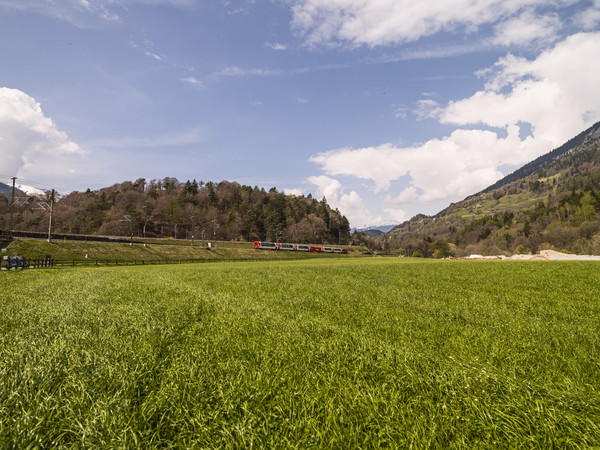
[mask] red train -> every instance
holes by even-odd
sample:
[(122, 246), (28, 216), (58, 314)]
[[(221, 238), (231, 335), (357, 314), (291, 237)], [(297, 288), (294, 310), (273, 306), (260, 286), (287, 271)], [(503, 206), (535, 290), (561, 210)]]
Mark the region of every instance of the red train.
[(279, 243), (259, 241), (254, 241), (253, 246), (254, 249), (263, 249), (274, 250), (293, 251), (316, 252), (348, 254), (348, 250), (343, 248), (328, 246), (319, 246), (306, 244), (284, 243)]

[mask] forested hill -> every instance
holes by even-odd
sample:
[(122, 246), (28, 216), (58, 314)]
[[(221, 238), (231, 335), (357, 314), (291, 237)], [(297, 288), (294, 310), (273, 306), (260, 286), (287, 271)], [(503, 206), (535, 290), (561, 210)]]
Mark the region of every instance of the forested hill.
[[(54, 206), (53, 222), (56, 232), (78, 234), (95, 234), (102, 235), (189, 238), (193, 235), (199, 239), (203, 232), (207, 239), (226, 240), (266, 240), (294, 242), (329, 243), (348, 243), (350, 239), (349, 221), (337, 210), (330, 208), (325, 199), (318, 200), (308, 196), (285, 195), (272, 187), (269, 191), (228, 181), (216, 182), (189, 181), (181, 182), (174, 178), (165, 178), (160, 180), (139, 179), (134, 182), (128, 181), (95, 191), (73, 192), (57, 200)], [(39, 199), (31, 197), (26, 201), (16, 205), (13, 217), (13, 230), (48, 231), (48, 212), (41, 207)], [(0, 195), (0, 224), (7, 224), (9, 207), (7, 197)]]
[(488, 255), (517, 253), (552, 249), (577, 253), (600, 254), (600, 122), (562, 146), (528, 164), (499, 182), (480, 192), (448, 207), (434, 217), (420, 215), (397, 227), (389, 233), (378, 238), (381, 248), (407, 255), (440, 256), (478, 254)]

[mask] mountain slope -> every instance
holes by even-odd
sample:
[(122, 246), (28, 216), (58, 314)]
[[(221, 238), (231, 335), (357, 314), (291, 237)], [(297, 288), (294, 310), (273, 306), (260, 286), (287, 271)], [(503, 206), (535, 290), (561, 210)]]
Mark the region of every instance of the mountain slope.
[(383, 247), (407, 255), (442, 256), (454, 253), (459, 256), (472, 253), (493, 254), (508, 254), (520, 251), (537, 251), (548, 248), (574, 252), (600, 254), (600, 124), (599, 122), (563, 145), (526, 165), (484, 190), (450, 206), (433, 217), (418, 216), (399, 226), (386, 235), (379, 238)]
[(489, 192), (517, 180), (524, 178), (545, 167), (550, 165), (554, 161), (558, 160), (578, 149), (584, 147), (600, 138), (600, 121), (584, 131), (561, 146), (525, 165), (500, 180), (482, 191), (481, 193)]

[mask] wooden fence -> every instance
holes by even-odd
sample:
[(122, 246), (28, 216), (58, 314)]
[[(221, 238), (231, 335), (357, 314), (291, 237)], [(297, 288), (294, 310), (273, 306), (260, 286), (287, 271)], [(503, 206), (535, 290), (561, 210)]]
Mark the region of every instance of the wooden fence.
[(307, 259), (305, 258), (288, 258), (283, 259), (281, 258), (272, 258), (220, 259), (157, 259), (143, 260), (101, 259), (25, 259), (24, 268), (43, 268), (73, 266), (123, 266), (158, 265), (180, 264), (199, 263), (228, 262), (246, 262), (269, 261), (283, 261)]
[(124, 266), (147, 265), (159, 265), (193, 263), (202, 263), (220, 261), (237, 261), (232, 259), (228, 260), (222, 259), (163, 259), (141, 260), (102, 259), (70, 259), (29, 259), (28, 268), (62, 267), (63, 266)]

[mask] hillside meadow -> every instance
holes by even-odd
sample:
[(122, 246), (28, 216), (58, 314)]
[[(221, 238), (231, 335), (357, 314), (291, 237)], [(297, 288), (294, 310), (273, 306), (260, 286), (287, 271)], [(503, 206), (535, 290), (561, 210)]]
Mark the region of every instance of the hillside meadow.
[(195, 264), (171, 266), (95, 267), (0, 272), (0, 446), (4, 448), (68, 447), (217, 448), (262, 447), (285, 448), (472, 447), (585, 448), (600, 446), (600, 295), (600, 266), (597, 262), (443, 261), (390, 258), (336, 259)]

